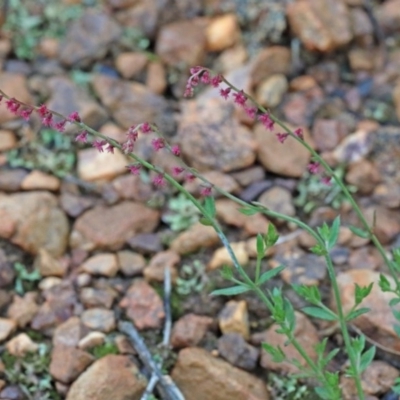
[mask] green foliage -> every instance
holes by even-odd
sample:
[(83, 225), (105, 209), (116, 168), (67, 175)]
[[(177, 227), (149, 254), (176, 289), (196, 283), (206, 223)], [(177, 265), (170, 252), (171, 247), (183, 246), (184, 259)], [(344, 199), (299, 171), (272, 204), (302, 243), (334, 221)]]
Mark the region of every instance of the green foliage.
[(180, 194), (176, 197), (171, 198), (168, 202), (168, 208), (170, 212), (166, 214), (162, 217), (163, 222), (164, 222), (170, 226), (171, 230), (178, 232), (188, 229), (192, 225), (198, 221), (200, 217), (200, 212), (190, 200), (183, 194)]
[(205, 271), (205, 265), (201, 262), (199, 260), (195, 260), (191, 265), (187, 264), (183, 265), (180, 270), (180, 277), (177, 278), (176, 285), (176, 290), (178, 294), (186, 296), (192, 293), (200, 293), (204, 288), (207, 282), (207, 277)]
[(278, 400), (318, 400), (318, 397), (314, 396), (308, 387), (302, 383), (298, 378), (291, 376), (283, 376), (272, 373), (268, 373), (268, 384), (271, 395), (273, 399)]
[(50, 173), (59, 177), (63, 177), (72, 173), (74, 169), (76, 159), (75, 150), (75, 145), (71, 136), (63, 135), (52, 129), (41, 129), (37, 135), (37, 139), (29, 142), (23, 147), (9, 151), (7, 154), (7, 160), (11, 167), (21, 167), (29, 169), (38, 169)]
[(30, 272), (29, 272), (23, 264), (17, 262), (14, 265), (14, 269), (16, 273), (16, 276), (15, 280), (14, 289), (16, 293), (22, 295), (26, 292), (34, 289), (36, 284), (41, 278), (40, 272), (36, 269)]
[[(128, 27), (124, 27), (122, 32), (122, 36), (120, 41), (123, 46), (128, 50), (135, 51), (143, 51), (147, 49), (150, 45), (150, 41), (144, 34), (140, 29)], [(149, 58), (154, 58), (154, 55), (148, 53)]]
[[(302, 209), (307, 214), (311, 213), (316, 208), (319, 206), (328, 205), (335, 209), (339, 209), (341, 205), (346, 199), (346, 197), (339, 186), (332, 180), (332, 185), (327, 185), (322, 182), (319, 176), (308, 173), (310, 172), (305, 172), (303, 176), (299, 181), (297, 186), (298, 196), (294, 199), (294, 204)], [(338, 167), (333, 172), (341, 179), (343, 178), (345, 171), (344, 167)], [(356, 187), (347, 184), (347, 189), (352, 193), (356, 192)]]
[(62, 38), (65, 34), (69, 24), (81, 16), (86, 6), (96, 3), (93, 1), (85, 1), (81, 4), (68, 5), (61, 1), (47, 0), (8, 0), (8, 8), (7, 17), (3, 29), (10, 34), (12, 39), (14, 52), (18, 58), (30, 60), (35, 57), (35, 50), (41, 39), (46, 37), (53, 38)]
[(42, 343), (39, 347), (38, 351), (34, 353), (28, 353), (22, 358), (18, 358), (5, 351), (0, 355), (1, 359), (5, 366), (5, 375), (8, 382), (17, 386), (24, 392), (28, 399), (55, 400), (62, 399), (55, 389), (53, 380), (49, 372), (50, 358), (50, 349), (46, 344)]
[(89, 352), (97, 359), (98, 359), (110, 354), (117, 354), (119, 353), (118, 348), (114, 342), (112, 341), (107, 341), (104, 343), (96, 346), (90, 349)]

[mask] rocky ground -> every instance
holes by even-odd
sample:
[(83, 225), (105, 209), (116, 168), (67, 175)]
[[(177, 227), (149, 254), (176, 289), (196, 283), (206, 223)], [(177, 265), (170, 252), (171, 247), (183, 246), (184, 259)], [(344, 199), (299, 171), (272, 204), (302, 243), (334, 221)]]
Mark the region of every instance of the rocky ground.
[[(378, 357), (363, 375), (363, 386), (370, 399), (398, 399), (389, 389), (400, 372), (400, 340), (392, 329), (395, 322), (387, 298), (377, 287), (379, 274), (387, 272), (375, 248), (365, 239), (354, 236), (347, 226), (357, 219), (335, 186), (325, 186), (305, 172), (310, 156), (298, 143), (282, 143), (232, 104), (221, 99), (215, 89), (200, 90), (192, 101), (183, 98), (189, 67), (200, 64), (212, 67), (255, 97), (293, 127), (302, 127), (307, 139), (344, 178), (371, 222), (376, 211), (376, 234), (389, 251), (399, 245), (400, 235), (400, 50), (400, 1), (328, 0), (311, 1), (245, 0), (112, 0), (83, 2), (66, 0), (60, 2), (19, 0), (5, 3), (0, 15), (0, 89), (22, 101), (34, 104), (46, 103), (48, 107), (66, 115), (77, 109), (86, 124), (121, 142), (129, 126), (146, 121), (155, 122), (173, 143), (180, 144), (184, 158), (211, 181), (246, 200), (256, 200), (277, 211), (300, 217), (314, 227), (341, 214), (343, 224), (337, 245), (332, 253), (345, 309), (352, 307), (354, 283), (376, 285), (364, 304), (373, 310), (357, 319), (350, 329), (366, 334), (368, 344), (377, 345)], [(259, 348), (262, 341), (284, 345), (262, 303), (251, 294), (225, 298), (209, 297), (211, 290), (226, 286), (218, 271), (230, 261), (213, 229), (199, 224), (196, 209), (170, 189), (151, 186), (151, 174), (131, 175), (126, 171), (127, 159), (123, 154), (98, 153), (94, 148), (75, 144), (73, 136), (42, 128), (39, 119), (27, 122), (9, 113), (2, 105), (0, 113), (0, 399), (24, 399), (111, 400), (140, 399), (150, 378), (132, 342), (121, 332), (120, 321), (133, 321), (157, 361), (189, 400), (268, 399), (313, 399), (311, 383), (295, 380), (293, 365), (275, 363)], [(299, 310), (304, 304), (289, 287), (290, 283), (318, 284), (328, 305), (332, 302), (324, 262), (307, 250), (314, 244), (304, 231), (274, 220), (282, 237), (262, 267), (288, 266), (271, 284), (287, 287), (286, 294)], [(216, 200), (217, 213), (242, 265), (252, 271), (255, 264), (255, 235), (266, 230), (270, 221), (260, 215), (245, 217), (229, 199)], [(338, 331), (297, 312), (297, 337), (314, 358), (313, 344), (328, 334), (330, 346), (343, 345)], [(171, 156), (152, 152), (150, 135), (139, 139), (137, 150), (141, 156), (169, 170), (174, 164)], [(166, 312), (163, 281), (166, 267), (174, 284), (169, 300), (172, 310), (172, 334), (167, 346), (162, 345)], [(345, 399), (356, 398), (351, 380), (341, 377)], [(346, 361), (342, 353), (331, 369), (341, 369)], [(290, 358), (299, 358), (293, 347), (282, 347)], [(198, 195), (198, 183), (193, 181), (187, 188)]]

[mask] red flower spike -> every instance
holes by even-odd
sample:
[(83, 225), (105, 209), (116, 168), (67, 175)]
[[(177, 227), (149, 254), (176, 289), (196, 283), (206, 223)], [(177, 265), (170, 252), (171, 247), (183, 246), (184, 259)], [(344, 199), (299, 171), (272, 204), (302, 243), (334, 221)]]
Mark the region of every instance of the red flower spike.
[(141, 130), (143, 134), (147, 134), (152, 132), (152, 129), (149, 123), (147, 122), (146, 122), (141, 125)]
[(244, 108), (247, 115), (252, 119), (254, 119), (257, 113), (257, 108), (255, 107), (247, 107), (245, 106)]
[(9, 111), (14, 114), (17, 114), (18, 110), (20, 107), (21, 106), (20, 103), (17, 102), (16, 99), (12, 98), (6, 101), (6, 106)]
[(135, 175), (139, 175), (140, 171), (142, 167), (141, 164), (131, 164), (133, 165), (129, 165), (125, 168), (127, 168), (131, 174)]
[(46, 127), (52, 127), (53, 123), (53, 115), (51, 113), (47, 113), (42, 119), (42, 124)]
[(65, 131), (65, 126), (67, 122), (67, 120), (62, 120), (64, 121), (61, 121), (53, 125), (55, 126), (52, 127), (58, 131), (62, 133), (63, 132)]
[(272, 130), (274, 126), (274, 122), (269, 115), (269, 114), (266, 113), (261, 115), (258, 118), (259, 121), (263, 124), (266, 129), (271, 131)]
[(200, 191), (200, 195), (206, 197), (211, 195), (212, 193), (212, 188), (209, 186), (205, 186), (203, 187), (202, 187)]
[(134, 149), (134, 141), (130, 140), (127, 140), (127, 141), (123, 143), (122, 148), (123, 152), (126, 154), (132, 153)]
[(173, 145), (171, 148), (171, 150), (172, 154), (178, 157), (180, 156), (181, 152), (180, 147), (177, 145)]
[(161, 174), (157, 174), (152, 180), (152, 182), (155, 186), (160, 187), (161, 187), (165, 186), (166, 182), (164, 176)]
[(114, 146), (109, 143), (108, 144), (106, 148), (106, 150), (109, 154), (110, 153), (114, 154)]
[(164, 139), (160, 138), (155, 138), (157, 139), (153, 139), (151, 143), (152, 143), (152, 146), (155, 151), (159, 151), (161, 149), (165, 147), (165, 143)]
[(103, 147), (108, 143), (104, 140), (94, 140), (92, 144), (93, 147), (97, 149), (100, 153), (104, 152), (104, 151)]
[(238, 104), (242, 106), (244, 106), (247, 99), (243, 92), (243, 90), (239, 91), (241, 92), (233, 93), (234, 101), (234, 103)]
[(313, 174), (317, 174), (319, 171), (320, 167), (320, 163), (316, 162), (313, 162), (309, 164), (307, 168), (310, 173)]
[(217, 74), (219, 75), (214, 76), (211, 80), (211, 85), (215, 88), (220, 87), (218, 86), (222, 83), (222, 79), (221, 75)]
[(172, 175), (175, 177), (179, 176), (184, 170), (184, 168), (179, 166), (174, 166), (176, 167), (172, 167)]
[(33, 111), (33, 109), (25, 109), (20, 112), (20, 115), (24, 120), (29, 121), (31, 115)]
[(293, 132), (295, 136), (297, 136), (299, 139), (304, 140), (303, 130), (300, 128), (297, 129)]
[(201, 74), (201, 79), (200, 79), (202, 83), (207, 84), (212, 83), (212, 80), (208, 71), (204, 71), (202, 75)]
[(224, 89), (220, 89), (220, 93), (221, 97), (222, 97), (226, 100), (228, 99), (231, 89), (231, 88), (227, 87), (229, 88)]
[(81, 121), (81, 119), (77, 111), (75, 111), (71, 113), (68, 117), (68, 121), (72, 122), (76, 122), (80, 123)]
[(43, 105), (40, 105), (37, 109), (38, 114), (43, 118), (44, 117), (49, 113), (49, 111), (46, 105), (45, 104), (41, 104)]
[(77, 142), (86, 143), (87, 141), (88, 136), (88, 132), (87, 131), (83, 131), (81, 132), (75, 137), (75, 141)]
[(135, 142), (137, 140), (138, 136), (138, 131), (135, 126), (136, 125), (132, 125), (128, 130), (127, 134), (126, 134), (129, 141), (131, 141)]
[(283, 144), (289, 135), (288, 133), (277, 133), (276, 135), (279, 142)]
[(185, 180), (189, 182), (193, 182), (196, 178), (196, 176), (194, 175), (195, 174), (189, 173), (185, 176)]

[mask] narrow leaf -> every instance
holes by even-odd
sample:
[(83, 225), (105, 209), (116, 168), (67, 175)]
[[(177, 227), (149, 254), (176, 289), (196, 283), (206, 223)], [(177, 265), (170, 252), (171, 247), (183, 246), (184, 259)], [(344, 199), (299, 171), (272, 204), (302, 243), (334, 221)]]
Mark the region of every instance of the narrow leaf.
[(385, 275), (381, 274), (380, 273), (379, 286), (383, 292), (390, 292), (391, 290), (391, 285), (388, 279)]
[(391, 299), (389, 303), (390, 306), (392, 307), (400, 303), (400, 298), (393, 298), (395, 299)]
[(278, 241), (279, 237), (279, 235), (275, 227), (272, 223), (269, 223), (267, 233), (265, 237), (265, 243), (268, 248), (272, 246)]
[(346, 321), (349, 321), (354, 319), (360, 316), (361, 315), (366, 313), (370, 311), (372, 309), (364, 307), (352, 311), (349, 315), (346, 316)]
[(361, 372), (365, 371), (368, 366), (370, 365), (374, 358), (376, 350), (375, 346), (372, 346), (372, 347), (363, 354), (362, 354), (360, 362), (360, 372)]
[(280, 273), (286, 267), (281, 265), (268, 271), (267, 271), (262, 274), (261, 275), (257, 283), (259, 285), (261, 285), (274, 277)]
[(328, 248), (331, 249), (334, 247), (337, 241), (339, 233), (340, 227), (340, 216), (337, 216), (333, 222), (332, 227), (331, 226), (328, 242)]
[(397, 336), (400, 337), (400, 325), (396, 324), (395, 325), (394, 323), (393, 328)]
[(199, 222), (203, 225), (208, 226), (212, 226), (212, 222), (209, 218), (205, 217), (201, 217), (203, 218), (200, 218)]
[(249, 216), (256, 214), (260, 211), (259, 210), (255, 208), (239, 208), (238, 211), (243, 214)]
[(234, 286), (232, 287), (214, 290), (210, 295), (215, 296), (220, 295), (231, 296), (241, 294), (246, 292), (250, 290), (248, 287), (239, 285), (238, 286)]
[(302, 308), (302, 311), (307, 314), (313, 317), (321, 319), (330, 321), (334, 321), (337, 320), (337, 316), (333, 313), (319, 307), (309, 306), (310, 307), (306, 307)]
[(366, 231), (360, 228), (350, 225), (349, 228), (353, 234), (354, 234), (359, 237), (364, 238), (366, 238), (365, 239), (370, 237), (370, 234)]
[(257, 254), (259, 258), (263, 258), (265, 250), (264, 246), (265, 246), (263, 238), (261, 234), (257, 234), (256, 243)]
[(215, 201), (214, 197), (210, 196), (206, 196), (204, 202), (204, 207), (207, 213), (207, 216), (210, 218), (214, 218), (216, 214)]

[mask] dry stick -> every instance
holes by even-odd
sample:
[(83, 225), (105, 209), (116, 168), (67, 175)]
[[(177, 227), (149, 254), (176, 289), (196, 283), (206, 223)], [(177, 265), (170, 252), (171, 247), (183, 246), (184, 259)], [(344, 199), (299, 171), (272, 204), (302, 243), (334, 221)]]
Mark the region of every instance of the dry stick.
[[(166, 347), (170, 346), (169, 345), (170, 336), (172, 323), (170, 302), (171, 288), (171, 280), (170, 271), (168, 267), (164, 267), (164, 300), (165, 320), (162, 346)], [(154, 390), (155, 387), (159, 380), (159, 379), (155, 372), (153, 372), (146, 388), (146, 389), (141, 398), (141, 400), (147, 400)], [(158, 368), (162, 368), (162, 362), (157, 364)]]

